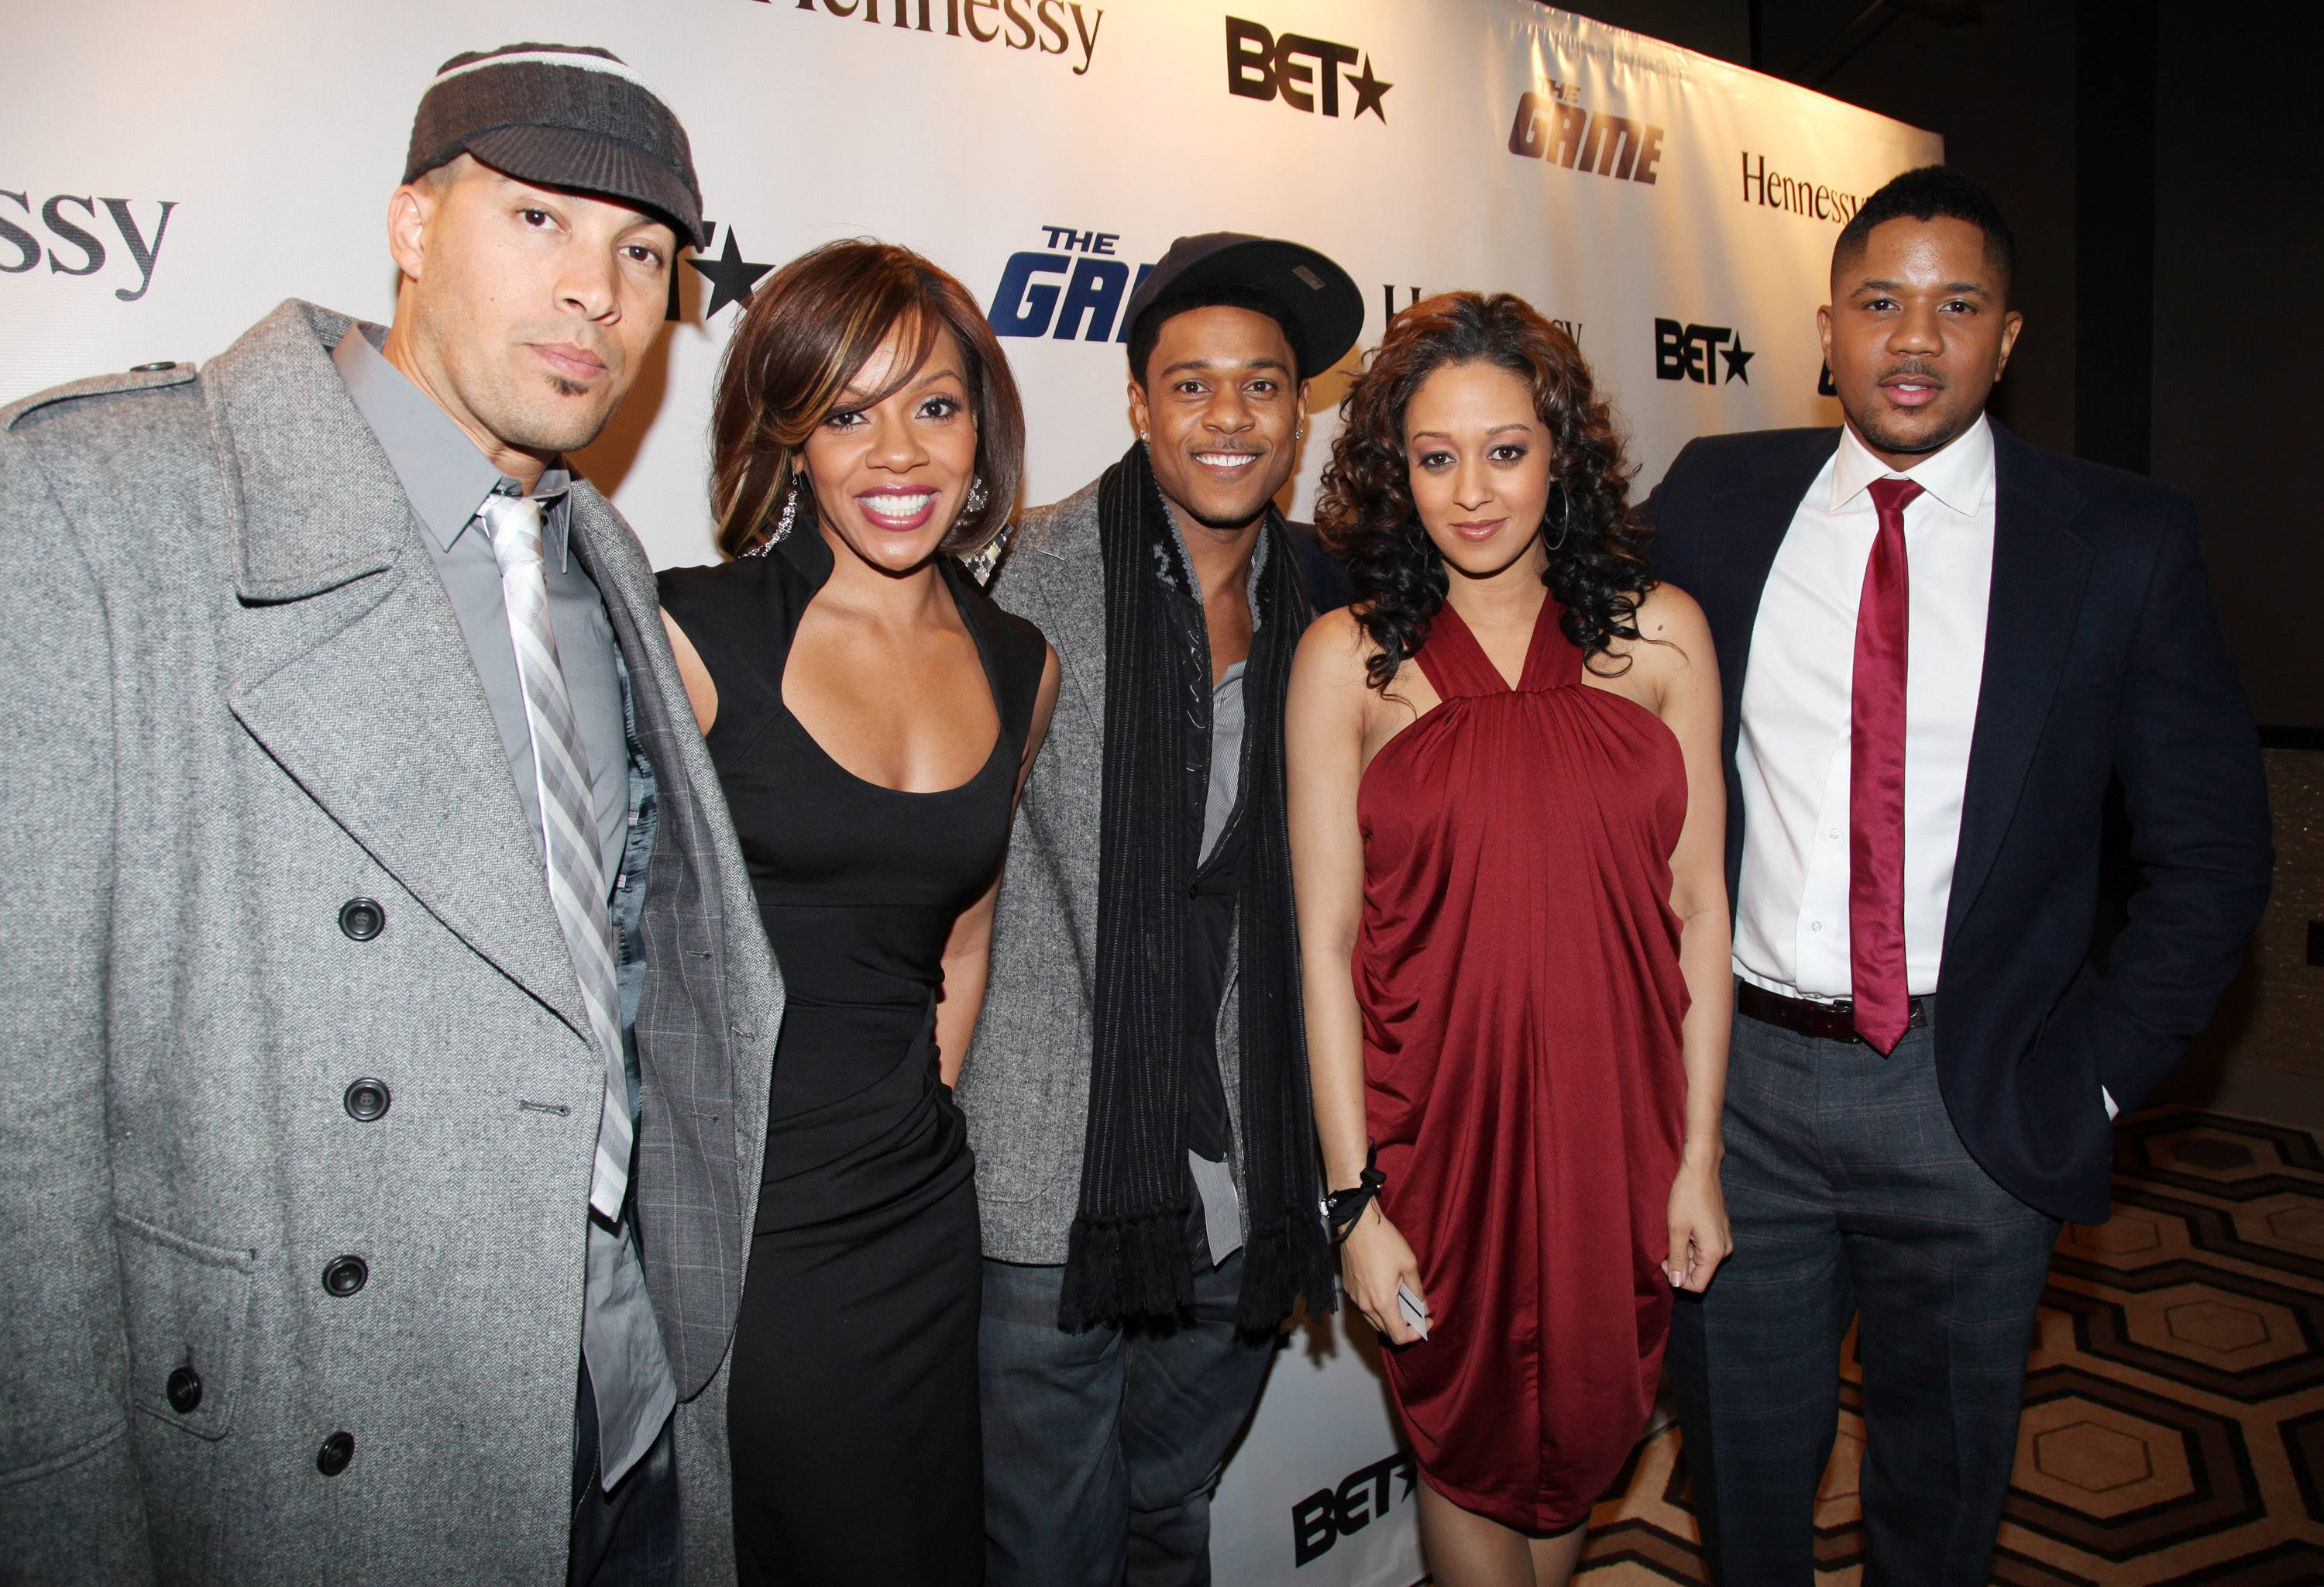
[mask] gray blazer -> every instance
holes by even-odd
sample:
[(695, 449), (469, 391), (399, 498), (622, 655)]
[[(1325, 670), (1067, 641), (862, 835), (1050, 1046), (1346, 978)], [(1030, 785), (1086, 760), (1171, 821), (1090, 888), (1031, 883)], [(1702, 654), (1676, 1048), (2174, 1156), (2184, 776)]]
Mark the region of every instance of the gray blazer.
[[(399, 484), (327, 357), (347, 320), (291, 301), (212, 362), (78, 383), (0, 411), (0, 907), (17, 989), (0, 1037), (0, 1576), (37, 1582), (562, 1582), (567, 1551), (587, 1194), (604, 1082), (563, 941), (484, 694)], [(651, 969), (637, 1025), (644, 1091), (634, 1184), (648, 1280), (676, 1380), (691, 1579), (732, 1582), (723, 1370), (747, 1251), (780, 992), (720, 794), (658, 622), (652, 569), (622, 521), (595, 491), (576, 485), (572, 541), (606, 600), (660, 789), (644, 925)], [(360, 1076), (389, 1086), (386, 1114), (359, 1122), (345, 1095)], [(339, 926), (349, 899), (379, 902), (385, 929), (359, 942)], [(357, 1294), (327, 1292), (322, 1270), (344, 1252), (368, 1264)], [(354, 1435), (352, 1462), (326, 1477), (317, 1452), (334, 1431)]]
[[(1047, 739), (1022, 793), (998, 898), (986, 999), (955, 1094), (966, 1115), (976, 1156), (984, 1252), (990, 1259), (1025, 1263), (1063, 1263), (1079, 1200), (1092, 1069), (1105, 683), (1104, 596), (1095, 483), (1060, 503), (1028, 512), (991, 588), (998, 604), (1040, 627), (1059, 657), (1062, 678)], [(1241, 1140), (1239, 992), (1231, 961), (1217, 1025), (1217, 1056), (1234, 1138)], [(1228, 1153), (1239, 1198), (1247, 1205), (1240, 1149)]]

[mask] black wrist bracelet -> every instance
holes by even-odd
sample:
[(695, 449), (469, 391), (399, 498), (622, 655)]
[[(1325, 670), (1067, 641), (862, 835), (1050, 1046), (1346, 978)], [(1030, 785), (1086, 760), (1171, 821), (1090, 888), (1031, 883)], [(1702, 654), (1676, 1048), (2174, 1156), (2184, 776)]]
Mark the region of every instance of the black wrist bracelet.
[(1356, 1186), (1330, 1193), (1320, 1203), (1333, 1244), (1342, 1244), (1358, 1223), (1367, 1206), (1379, 1196), (1386, 1183), (1386, 1176), (1376, 1167), (1378, 1146), (1372, 1145), (1368, 1152), (1367, 1164)]

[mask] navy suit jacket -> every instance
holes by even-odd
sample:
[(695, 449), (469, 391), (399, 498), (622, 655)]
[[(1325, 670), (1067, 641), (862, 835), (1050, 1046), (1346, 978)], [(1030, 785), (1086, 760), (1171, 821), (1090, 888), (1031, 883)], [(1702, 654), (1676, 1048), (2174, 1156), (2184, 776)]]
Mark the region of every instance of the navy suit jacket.
[[(1934, 1031), (1940, 1085), (1960, 1138), (1991, 1176), (2028, 1204), (2063, 1219), (2099, 1223), (2108, 1217), (2112, 1136), (2100, 1086), (2126, 1112), (2139, 1106), (2209, 1019), (2265, 906), (2273, 859), (2263, 767), (2252, 719), (2208, 591), (2191, 507), (2181, 495), (2138, 476), (2034, 448), (1996, 425), (1996, 546), (1985, 655), (1944, 941)], [(1738, 881), (1745, 817), (1734, 763), (1742, 696), (1761, 592), (1798, 504), (1839, 442), (1836, 429), (1705, 437), (1685, 447), (1642, 512), (1656, 525), (1655, 572), (1701, 602), (1711, 626), (1724, 693), (1729, 898)], [(2101, 812), (2110, 777), (2123, 785), (2142, 885), (2102, 975), (2089, 960), (2098, 890)]]

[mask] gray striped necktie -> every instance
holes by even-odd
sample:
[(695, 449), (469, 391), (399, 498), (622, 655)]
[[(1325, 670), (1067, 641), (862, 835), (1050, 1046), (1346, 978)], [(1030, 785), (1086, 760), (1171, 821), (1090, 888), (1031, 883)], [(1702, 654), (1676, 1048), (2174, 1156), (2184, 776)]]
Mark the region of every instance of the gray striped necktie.
[(618, 1011), (615, 960), (584, 752), (560, 663), (547, 601), (540, 501), (495, 494), (484, 502), (482, 516), (499, 569), (533, 748), (549, 891), (567, 944), (593, 1035), (604, 1057), (605, 1087), (589, 1204), (610, 1222), (618, 1223), (626, 1188), (633, 1131)]

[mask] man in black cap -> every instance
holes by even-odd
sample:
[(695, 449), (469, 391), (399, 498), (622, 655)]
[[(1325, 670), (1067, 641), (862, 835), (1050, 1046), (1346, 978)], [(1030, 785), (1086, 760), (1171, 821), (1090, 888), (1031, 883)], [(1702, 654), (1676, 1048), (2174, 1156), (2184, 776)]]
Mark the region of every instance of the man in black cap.
[(0, 1212), (12, 1280), (0, 1298), (0, 1398), (10, 1409), (0, 1519), (12, 1581), (116, 1583), (364, 1580), (675, 1582), (686, 1568), (732, 1580), (721, 1362), (737, 1301), (780, 994), (718, 790), (657, 618), (652, 569), (621, 517), (565, 464), (613, 415), (659, 334), (677, 246), (700, 240), (700, 198), (684, 131), (625, 65), (603, 51), (528, 44), (448, 61), (421, 102), (387, 231), (400, 278), (392, 328), (290, 300), (204, 368), (162, 364), (60, 388), (0, 411), (0, 865), (12, 910), (42, 922), (0, 1048)]
[(1293, 471), (1312, 376), (1339, 361), (1361, 330), (1362, 300), (1346, 272), (1311, 248), (1235, 233), (1176, 240), (1130, 303), (1130, 413), (1139, 438), (1095, 483), (1055, 506), (1029, 512), (994, 582), (999, 601), (1042, 627), (1065, 675), (1047, 747), (1024, 789), (998, 906), (986, 1001), (959, 1092), (975, 1141), (986, 1259), (982, 1343), (989, 1579), (994, 1587), (1087, 1587), (1207, 1582), (1210, 1500), (1227, 1447), (1257, 1401), (1278, 1327), (1302, 1293), (1320, 1303), (1332, 1285), (1306, 1077), (1284, 797), (1283, 707), (1294, 651), (1314, 607), (1304, 564), (1313, 542), (1271, 504)]

